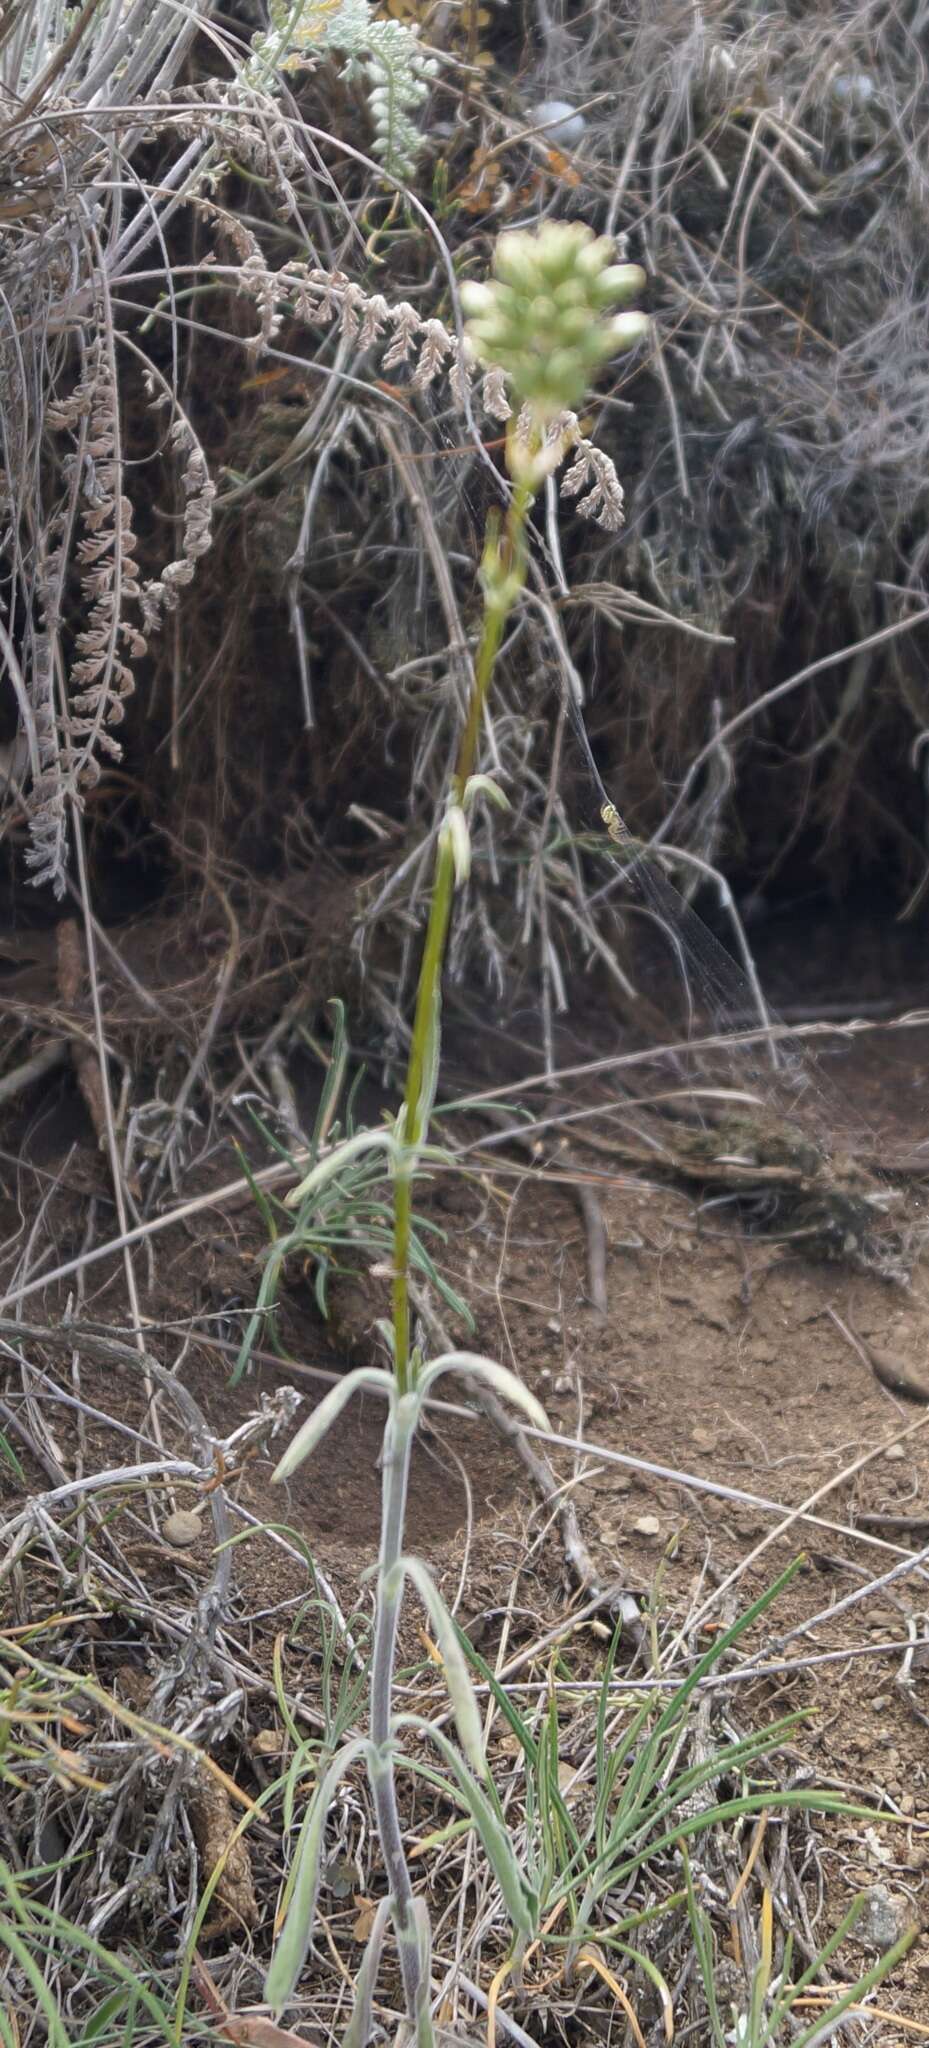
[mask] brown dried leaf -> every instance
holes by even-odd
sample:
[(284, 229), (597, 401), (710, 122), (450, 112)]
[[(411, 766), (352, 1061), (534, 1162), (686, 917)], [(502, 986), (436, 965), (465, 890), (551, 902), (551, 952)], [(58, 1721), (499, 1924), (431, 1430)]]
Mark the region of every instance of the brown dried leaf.
[(352, 1927), (352, 1937), (355, 1942), (364, 1945), (368, 1942), (372, 1931), (377, 1910), (377, 1904), (363, 1895), (354, 1894), (353, 1903), (358, 1912)]

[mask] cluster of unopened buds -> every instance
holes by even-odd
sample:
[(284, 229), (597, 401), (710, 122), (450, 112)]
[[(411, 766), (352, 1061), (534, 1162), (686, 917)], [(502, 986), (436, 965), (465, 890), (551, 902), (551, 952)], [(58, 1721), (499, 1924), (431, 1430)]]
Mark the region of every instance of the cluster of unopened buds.
[(548, 223), (540, 231), (511, 231), (498, 238), (490, 281), (463, 283), (461, 293), (471, 347), (482, 364), (502, 368), (517, 407), (527, 407), (540, 429), (566, 411), (573, 411), (583, 402), (594, 372), (610, 357), (641, 339), (648, 332), (648, 317), (637, 310), (618, 312), (614, 309), (642, 291), (647, 278), (638, 264), (615, 264), (613, 243), (578, 223)]

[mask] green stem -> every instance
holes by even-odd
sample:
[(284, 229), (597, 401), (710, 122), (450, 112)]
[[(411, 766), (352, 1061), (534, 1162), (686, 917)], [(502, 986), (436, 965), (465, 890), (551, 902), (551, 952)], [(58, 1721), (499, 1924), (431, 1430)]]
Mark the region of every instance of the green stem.
[[(393, 1315), (395, 1372), (401, 1395), (411, 1387), (410, 1307), (409, 1287), (413, 1181), (418, 1149), (427, 1135), (429, 1107), (422, 1102), (430, 1038), (434, 1023), (455, 887), (454, 853), (446, 837), (440, 840), (420, 972), (405, 1090), (404, 1142), (406, 1157), (396, 1174), (394, 1204)], [(485, 607), (467, 714), (452, 781), (452, 801), (460, 805), (476, 765), (482, 717), (507, 619), (525, 578), (525, 528), (534, 493), (525, 481), (515, 487), (503, 535), (490, 539), (485, 556)]]

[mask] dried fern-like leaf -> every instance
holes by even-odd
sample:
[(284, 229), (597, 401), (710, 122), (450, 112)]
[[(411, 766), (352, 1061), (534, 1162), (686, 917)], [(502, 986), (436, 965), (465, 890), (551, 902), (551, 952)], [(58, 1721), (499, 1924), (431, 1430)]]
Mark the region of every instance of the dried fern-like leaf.
[[(435, 318), (423, 319), (412, 304), (403, 300), (391, 306), (381, 295), (369, 295), (345, 274), (290, 261), (274, 273), (265, 267), (256, 246), (235, 274), (238, 288), (254, 299), (260, 310), (263, 335), (270, 320), (279, 325), (285, 306), (291, 317), (313, 327), (338, 323), (341, 335), (362, 351), (380, 349), (381, 370), (391, 372), (406, 366), (410, 371), (410, 389), (421, 394), (444, 376), (458, 404), (470, 395), (474, 366), (469, 347)], [(611, 457), (582, 435), (576, 414), (567, 411), (551, 424), (549, 439), (574, 457), (560, 484), (565, 497), (583, 492), (578, 509), (610, 532), (623, 524), (623, 492)], [(504, 422), (513, 418), (504, 375), (498, 368), (484, 372), (480, 387), (480, 406), (489, 417)]]

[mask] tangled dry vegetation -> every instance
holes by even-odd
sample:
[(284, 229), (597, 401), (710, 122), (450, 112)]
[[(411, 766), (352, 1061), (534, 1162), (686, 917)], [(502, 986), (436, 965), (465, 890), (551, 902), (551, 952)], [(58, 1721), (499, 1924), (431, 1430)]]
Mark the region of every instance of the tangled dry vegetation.
[[(337, 870), (359, 884), (370, 999), (401, 1037), (427, 837), (460, 712), (484, 511), (500, 494), (494, 423), (448, 374), (460, 278), (483, 275), (499, 227), (558, 214), (615, 232), (651, 277), (652, 339), (594, 406), (594, 449), (615, 462), (628, 502), (620, 533), (552, 502), (536, 573), (509, 647), (488, 756), (518, 800), (508, 824), (487, 820), (467, 913), (456, 924), (454, 972), (562, 1002), (574, 962), (618, 941), (609, 906), (591, 911), (589, 878), (571, 845), (590, 812), (571, 745), (553, 750), (561, 691), (582, 688), (601, 766), (632, 822), (712, 865), (720, 854), (760, 886), (800, 843), (825, 878), (889, 872), (900, 900), (921, 886), (925, 683), (920, 633), (925, 455), (924, 61), (918, 8), (697, 9), (668, 5), (527, 23), (521, 48), (502, 14), (471, 21), (464, 64), (458, 15), (415, 22), (439, 53), (412, 187), (374, 170), (366, 94), (323, 56), (283, 72), (277, 94), (241, 75), (249, 27), (152, 20), (141, 37), (132, 10), (93, 10), (55, 47), (40, 9), (7, 28), (8, 93), (42, 117), (10, 116), (4, 147), (7, 334), (3, 362), (11, 592), (7, 733), (17, 719), (23, 797), (8, 791), (8, 837), (25, 809), (34, 879), (63, 886), (70, 803), (108, 770), (88, 813), (105, 867), (142, 844), (150, 870), (227, 890), (246, 957), (272, 1015), (294, 978), (267, 979), (273, 962), (319, 943), (301, 899)], [(555, 86), (587, 111), (580, 146), (569, 156), (532, 133), (532, 113)], [(765, 705), (766, 697), (820, 657), (823, 674)], [(345, 956), (318, 971), (321, 997), (344, 985)], [(145, 127), (134, 118), (132, 93), (145, 78)], [(669, 793), (700, 757), (668, 819)]]
[[(222, 2038), (257, 2048), (346, 2034), (380, 1886), (367, 1793), (346, 1779), (329, 1832), (322, 1932), (290, 2034), (253, 2014), (307, 1788), (354, 1724), (367, 1680), (368, 1605), (348, 1615), (292, 1530), (244, 1507), (229, 1477), (265, 1453), (293, 1413), (284, 1389), (244, 1384), (219, 1428), (176, 1371), (202, 1216), (249, 1197), (233, 1143), (262, 1158), (260, 1202), (286, 1171), (263, 1145), (304, 1146), (316, 1109), (295, 1099), (291, 1054), (331, 1076), (338, 1060), (324, 1006), (338, 996), (390, 1077), (407, 1046), (438, 814), (468, 699), (486, 515), (504, 503), (504, 393), (465, 352), (459, 286), (485, 276), (500, 229), (558, 218), (588, 222), (648, 273), (649, 339), (604, 376), (534, 514), (530, 575), (508, 626), (480, 756), (511, 804), (475, 812), (470, 885), (451, 926), (452, 1092), (476, 1016), (538, 1015), (533, 1055), (548, 1072), (582, 971), (639, 1041), (654, 1028), (603, 841), (599, 779), (686, 892), (734, 867), (746, 887), (770, 886), (799, 853), (836, 888), (879, 873), (900, 907), (918, 908), (925, 883), (928, 77), (923, 3), (595, 5), (279, 5), (27, 0), (0, 12), (0, 416), (2, 420), (4, 977), (5, 1355), (11, 1372), (0, 1414), (8, 1598), (2, 1643), (3, 1886), (13, 2017), (0, 2015), (4, 2046)], [(696, 1693), (666, 1722), (652, 1692), (661, 1630), (621, 1603), (635, 1652), (617, 1705), (593, 1645), (558, 1696), (546, 1632), (522, 1644), (538, 1702), (516, 1716), (496, 1694), (492, 1775), (521, 1858), (545, 1876), (550, 1910), (523, 2004), (497, 2022), (519, 2044), (608, 2032), (619, 2010), (639, 2044), (675, 2019), (716, 2041), (798, 2038), (782, 1993), (787, 1929), (813, 1973), (825, 1930), (807, 1906), (819, 1842), (801, 1795), (784, 1799), (760, 1918), (746, 1887), (768, 1823), (748, 1765), (791, 1793), (790, 1728), (750, 1734), (730, 1694), (714, 1730)], [(427, 1760), (406, 1817), (427, 1849), (437, 2013), (453, 2031), (496, 2002), (507, 1977), (507, 1924), (499, 1887)], [(208, 1247), (215, 1301), (197, 1338), (235, 1359), (263, 1246), (257, 1214)], [(351, 1247), (381, 1253), (382, 1195), (368, 1181), (298, 1248), (316, 1280)], [(106, 1167), (73, 1145), (23, 1158), (47, 1075), (68, 1066)], [(578, 1878), (619, 1784), (624, 1815), (593, 1948), (574, 1941)], [(555, 1473), (524, 1441), (521, 1450), (593, 1610), (604, 1603)], [(416, 1634), (403, 1644), (405, 1697), (440, 1722), (446, 1694)], [(192, 1236), (168, 1286), (158, 1248), (169, 1193)], [(630, 1793), (605, 1761), (642, 1694)], [(419, 1218), (423, 1327), (438, 1316), (428, 1217)], [(121, 1274), (102, 1316), (86, 1300), (105, 1243)], [(693, 1673), (703, 1646), (686, 1622), (674, 1634), (674, 1670)], [(317, 1143), (357, 1110), (324, 1088)], [(538, 111), (557, 97), (584, 113), (567, 140)], [(712, 1931), (729, 1900), (735, 1959), (722, 1968)], [(699, 992), (754, 990), (718, 973), (710, 950)], [(378, 2021), (397, 2024), (403, 2000), (388, 1976)], [(816, 1172), (793, 1156), (776, 1169), (809, 1191)], [(585, 1207), (596, 1299), (597, 1218)], [(746, 938), (725, 888), (730, 940)], [(352, 1967), (337, 1922), (351, 1908)], [(682, 1884), (680, 1827), (695, 1843)]]

